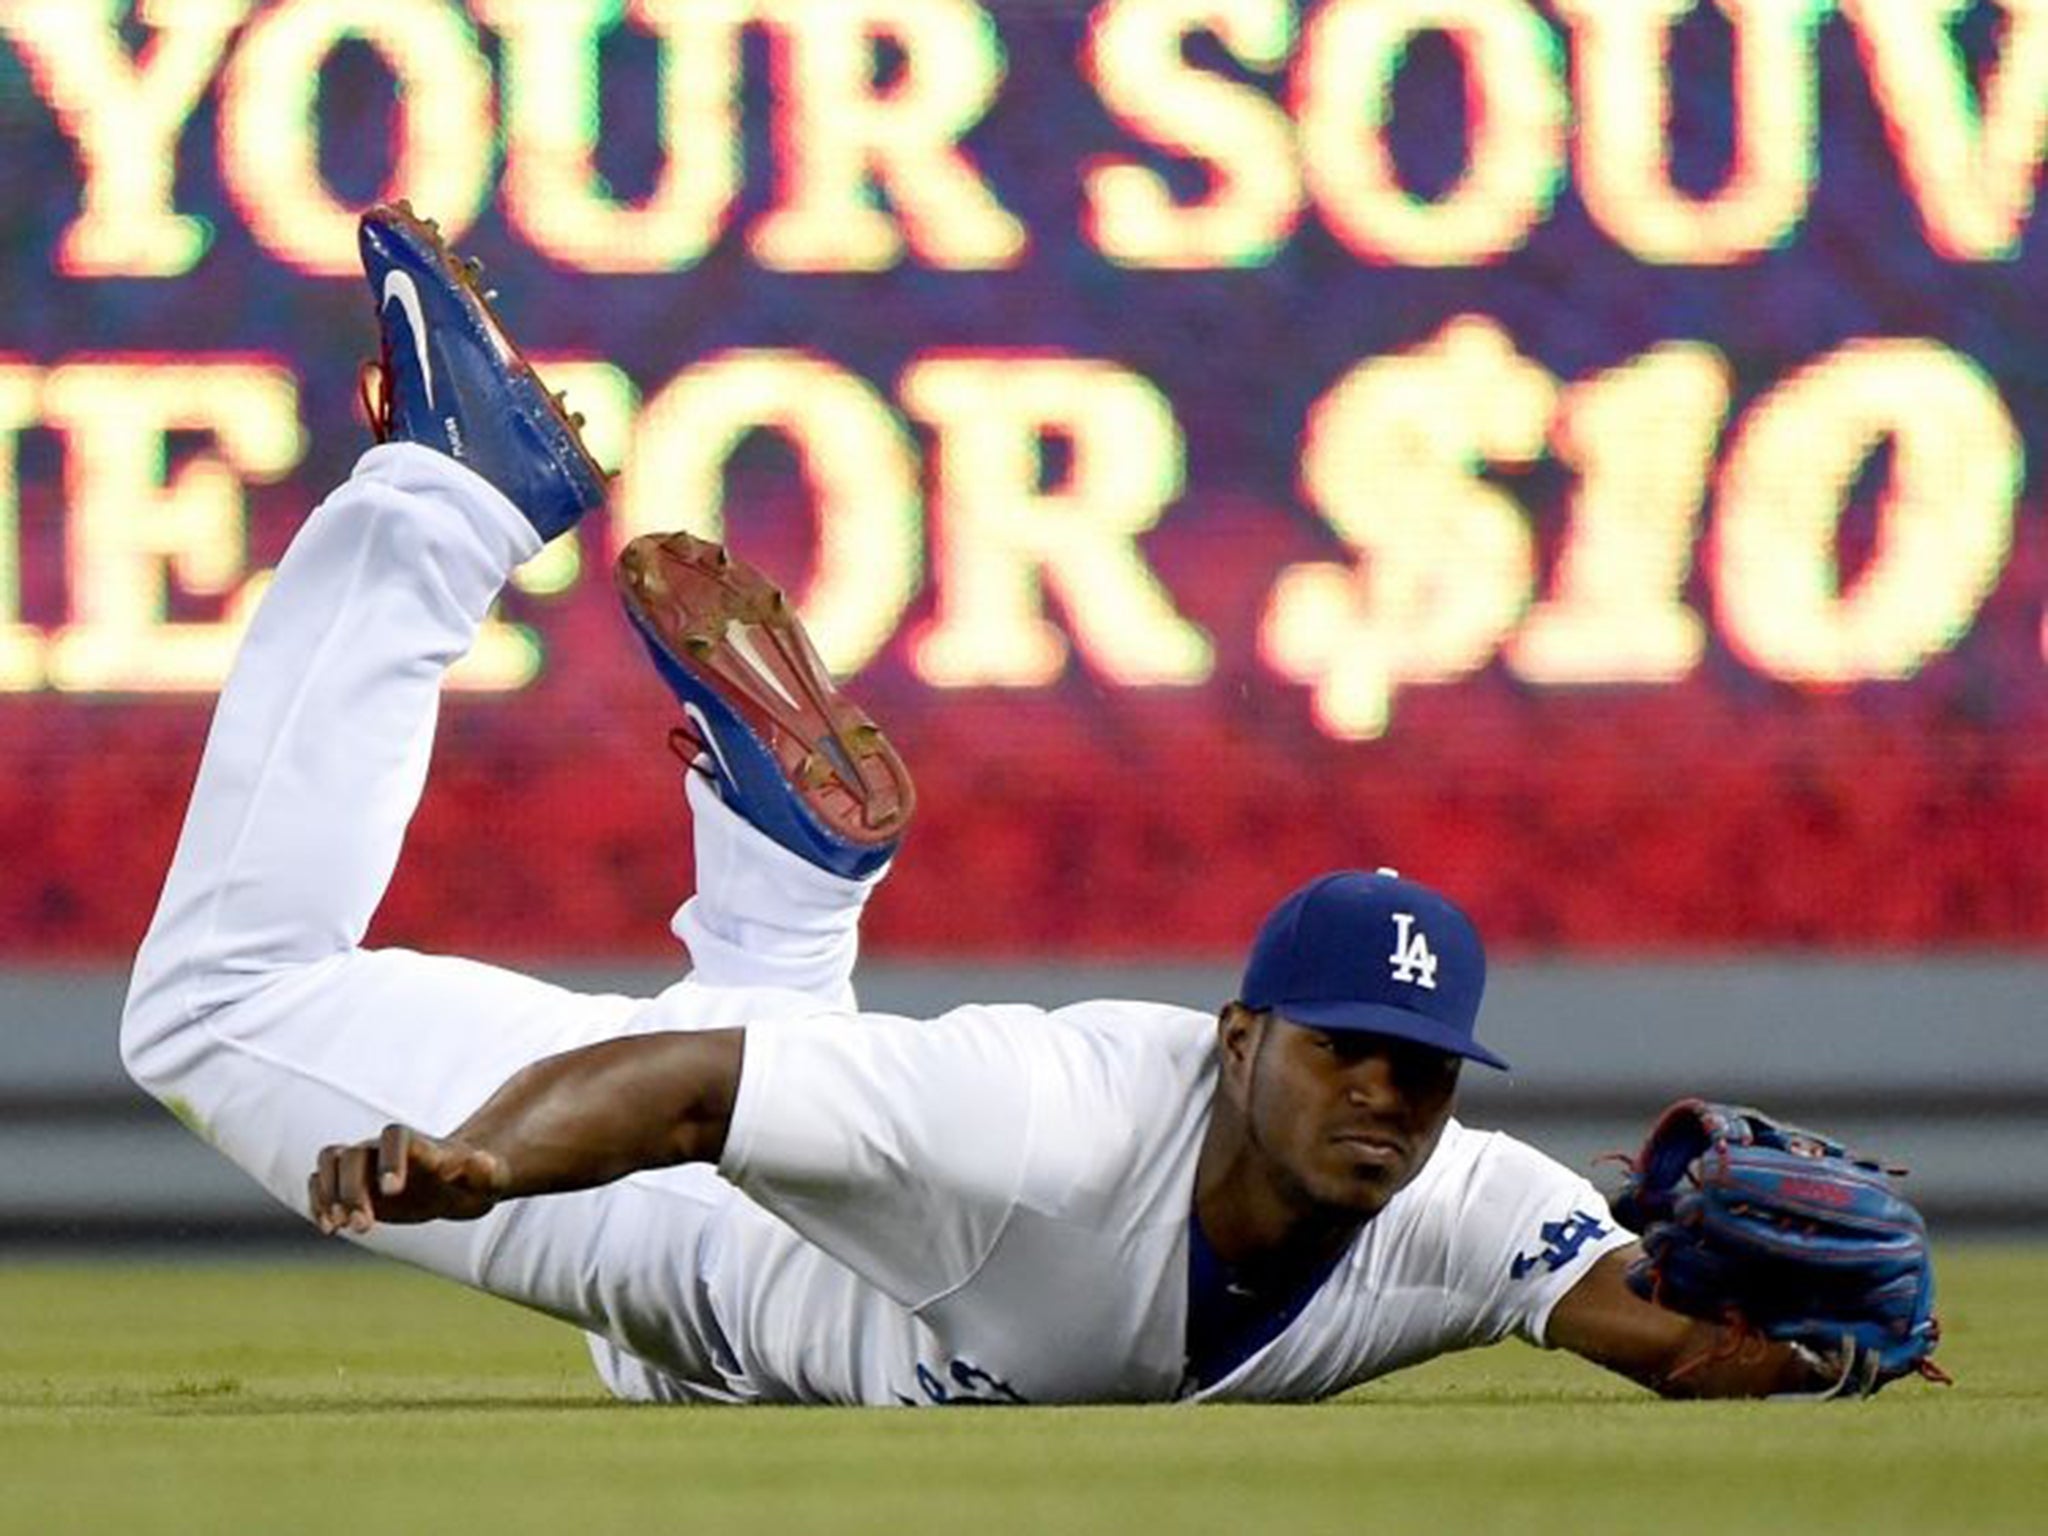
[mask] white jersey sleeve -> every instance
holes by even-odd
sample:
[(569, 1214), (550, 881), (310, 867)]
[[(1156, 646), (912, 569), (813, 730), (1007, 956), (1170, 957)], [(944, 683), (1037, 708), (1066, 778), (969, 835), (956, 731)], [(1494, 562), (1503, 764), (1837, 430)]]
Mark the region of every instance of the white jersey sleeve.
[(1600, 1192), (1586, 1179), (1540, 1151), (1504, 1133), (1462, 1131), (1471, 1153), (1452, 1173), (1450, 1195), (1462, 1211), (1452, 1239), (1450, 1272), (1466, 1313), (1470, 1344), (1493, 1343), (1512, 1334), (1547, 1348), (1547, 1319), (1555, 1305), (1583, 1278), (1597, 1258), (1634, 1240), (1633, 1235), (1619, 1227)]
[(909, 1310), (919, 1309), (970, 1279), (989, 1255), (1014, 1207), (1030, 1140), (1033, 1076), (1022, 1033), (997, 1022), (1012, 1009), (965, 1008), (928, 1022), (872, 1013), (778, 1021), (747, 1029), (739, 1089), (719, 1171), (746, 1194)]

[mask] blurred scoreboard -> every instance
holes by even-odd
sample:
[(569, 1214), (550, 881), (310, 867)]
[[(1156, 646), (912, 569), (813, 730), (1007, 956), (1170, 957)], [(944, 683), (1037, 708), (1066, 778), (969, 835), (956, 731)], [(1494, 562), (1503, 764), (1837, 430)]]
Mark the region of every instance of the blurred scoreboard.
[(290, 531), (360, 451), (353, 371), (375, 336), (353, 249), (357, 210), (402, 195), (488, 264), (510, 325), (623, 472), (609, 510), (529, 564), (455, 678), (436, 774), (378, 938), (519, 955), (650, 952), (688, 884), (687, 836), (661, 739), (670, 712), (610, 611), (606, 567), (625, 538), (673, 525), (722, 536), (787, 579), (825, 654), (904, 746), (925, 805), (869, 931), (894, 952), (1227, 954), (1279, 890), (1329, 865), (1389, 863), (1446, 887), (1508, 948), (2041, 946), (2048, 933), (2048, 552), (2031, 464), (2048, 434), (2048, 279), (2034, 207), (2048, 136), (2048, 0), (1006, 0), (0, 0), (0, 770), (0, 957), (121, 954), (146, 920), (216, 689)]

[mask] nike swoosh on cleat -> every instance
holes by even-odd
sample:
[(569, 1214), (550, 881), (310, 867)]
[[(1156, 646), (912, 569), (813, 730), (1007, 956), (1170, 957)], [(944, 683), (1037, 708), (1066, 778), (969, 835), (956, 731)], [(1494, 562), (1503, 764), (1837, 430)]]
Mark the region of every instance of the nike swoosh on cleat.
[(716, 737), (702, 711), (694, 704), (686, 702), (682, 705), (684, 713), (694, 726), (700, 739), (715, 762), (719, 779), (736, 793), (738, 786)]
[(728, 630), (726, 640), (774, 692), (778, 695), (794, 710), (801, 710), (804, 706), (790, 692), (763, 656), (753, 635), (751, 626), (737, 624)]
[(425, 386), (427, 408), (433, 407), (433, 385), (431, 363), (427, 347), (426, 326), (421, 300), (416, 285), (410, 275), (397, 269), (387, 273), (382, 292), (382, 304), (387, 307), (395, 297), (406, 317)]

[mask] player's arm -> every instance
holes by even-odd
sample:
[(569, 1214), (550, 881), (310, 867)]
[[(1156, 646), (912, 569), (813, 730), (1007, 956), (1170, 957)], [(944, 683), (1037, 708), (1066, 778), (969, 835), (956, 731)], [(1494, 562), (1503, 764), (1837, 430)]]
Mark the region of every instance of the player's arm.
[(645, 1034), (607, 1041), (537, 1061), (510, 1078), (470, 1117), (444, 1138), (392, 1124), (376, 1139), (323, 1148), (308, 1183), (311, 1214), (323, 1233), (366, 1232), (378, 1221), (405, 1223), (480, 1217), (501, 1200), (591, 1188), (640, 1170), (719, 1158), (724, 1146), (738, 1089), (743, 1053), (743, 1030)]
[(1783, 1394), (1823, 1394), (1839, 1384), (1826, 1365), (1809, 1351), (1740, 1334), (1725, 1325), (1688, 1317), (1640, 1298), (1625, 1283), (1626, 1267), (1642, 1250), (1633, 1244), (1603, 1255), (1551, 1311), (1547, 1341), (1630, 1378), (1666, 1397), (1756, 1397)]

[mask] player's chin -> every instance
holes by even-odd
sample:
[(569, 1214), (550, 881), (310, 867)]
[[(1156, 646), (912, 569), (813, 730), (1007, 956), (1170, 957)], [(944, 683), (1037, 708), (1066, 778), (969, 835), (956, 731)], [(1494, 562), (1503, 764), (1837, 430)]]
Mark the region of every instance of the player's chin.
[(1326, 1202), (1363, 1217), (1375, 1216), (1410, 1178), (1410, 1171), (1405, 1159), (1391, 1162), (1379, 1159), (1340, 1158), (1324, 1182)]

